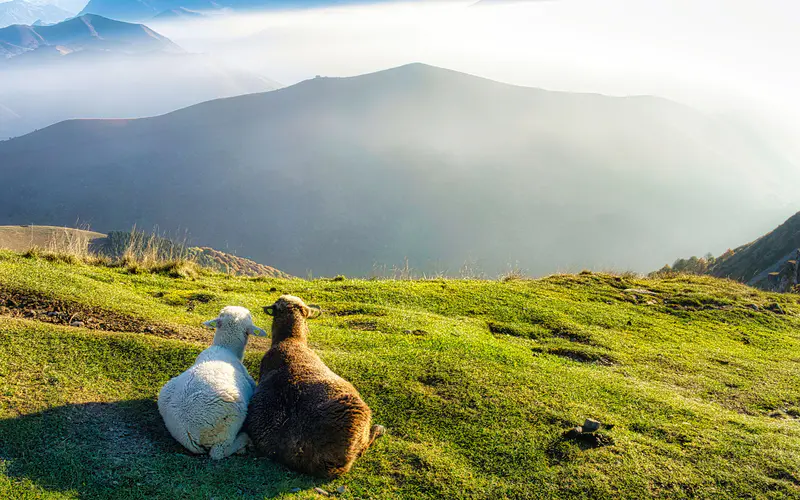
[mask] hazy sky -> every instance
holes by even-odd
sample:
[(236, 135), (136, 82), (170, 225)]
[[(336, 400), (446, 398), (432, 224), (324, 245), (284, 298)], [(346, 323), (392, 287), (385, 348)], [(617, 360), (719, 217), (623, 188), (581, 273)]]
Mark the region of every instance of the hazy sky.
[(658, 94), (696, 104), (748, 107), (741, 98), (781, 110), (800, 109), (800, 62), (796, 52), (800, 44), (800, 4), (791, 0), (558, 0), (554, 1), (525, 1), (490, 7), (468, 7), (473, 1), (345, 8), (234, 17), (216, 17), (198, 26), (158, 26), (159, 30), (190, 50), (213, 52), (238, 59), (243, 64), (270, 72), (266, 76), (288, 84), (317, 75), (353, 75), (416, 61), (449, 67), (512, 83), (556, 89), (621, 94)]

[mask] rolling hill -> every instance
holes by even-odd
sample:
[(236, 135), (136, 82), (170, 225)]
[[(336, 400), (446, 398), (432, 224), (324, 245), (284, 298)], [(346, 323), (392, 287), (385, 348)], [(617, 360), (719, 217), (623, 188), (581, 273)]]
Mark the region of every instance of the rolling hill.
[(761, 228), (785, 217), (786, 205), (796, 198), (797, 169), (789, 162), (720, 121), (682, 105), (654, 97), (622, 98), (517, 87), (420, 64), (350, 78), (317, 78), (277, 91), (212, 101), (158, 117), (135, 120), (68, 121), (0, 144), (0, 172), (10, 190), (0, 201), (0, 222), (71, 223), (78, 217), (103, 230), (121, 227), (160, 227), (167, 231), (185, 228), (201, 242), (270, 263), (294, 275), (368, 275), (378, 266), (400, 266), (407, 260), (418, 272), (458, 274), (465, 262), (493, 276), (515, 265), (535, 275), (561, 270), (617, 268), (646, 271), (695, 248), (726, 248), (730, 239), (751, 239)]
[(0, 3), (0, 28), (12, 25), (29, 25), (38, 21), (47, 24), (60, 22), (70, 17), (74, 14), (56, 6), (47, 4), (22, 0), (13, 0)]
[[(321, 498), (314, 487), (330, 492), (345, 488), (339, 498), (423, 499), (442, 498), (497, 499), (800, 498), (800, 386), (800, 307), (797, 296), (765, 293), (731, 281), (687, 276), (651, 280), (599, 274), (561, 275), (539, 280), (481, 281), (284, 280), (202, 276), (190, 280), (128, 273), (123, 269), (61, 264), (0, 251), (0, 498)], [(190, 455), (168, 435), (156, 408), (159, 387), (191, 365), (213, 334), (199, 326), (231, 303), (250, 308), (259, 327), (269, 329), (270, 318), (260, 309), (287, 292), (322, 306), (323, 316), (310, 323), (310, 344), (332, 370), (354, 383), (387, 433), (342, 479), (318, 480), (294, 473), (252, 453), (216, 462)], [(254, 376), (270, 340), (254, 337), (249, 344), (244, 363)], [(569, 431), (590, 417), (603, 423), (600, 432), (578, 435)]]

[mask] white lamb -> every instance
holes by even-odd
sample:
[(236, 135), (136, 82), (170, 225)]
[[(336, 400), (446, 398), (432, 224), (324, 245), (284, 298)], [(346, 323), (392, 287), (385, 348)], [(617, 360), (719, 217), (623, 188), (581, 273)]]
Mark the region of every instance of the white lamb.
[(240, 431), (246, 416), (248, 404), (257, 386), (242, 362), (249, 335), (266, 336), (266, 332), (253, 324), (250, 311), (244, 307), (228, 306), (223, 309), (218, 318), (205, 322), (205, 326), (216, 328), (213, 344), (201, 353), (190, 368), (164, 385), (159, 394), (158, 407), (167, 428), (173, 437), (191, 452), (198, 454), (208, 453), (212, 459), (218, 460), (243, 450), (250, 441), (246, 433)]

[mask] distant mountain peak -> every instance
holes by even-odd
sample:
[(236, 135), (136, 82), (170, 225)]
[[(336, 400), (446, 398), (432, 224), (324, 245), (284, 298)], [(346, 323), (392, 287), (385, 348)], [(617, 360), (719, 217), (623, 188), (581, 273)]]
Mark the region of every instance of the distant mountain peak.
[(15, 25), (0, 29), (0, 55), (11, 58), (47, 47), (61, 47), (63, 54), (89, 49), (110, 50), (125, 53), (158, 52), (178, 53), (184, 50), (167, 38), (144, 25), (113, 20), (94, 14), (84, 14), (56, 24), (47, 26)]
[(44, 3), (32, 2), (25, 0), (12, 0), (0, 3), (0, 28), (13, 25), (30, 25), (35, 23), (46, 24), (56, 23), (68, 18), (74, 14), (56, 6)]

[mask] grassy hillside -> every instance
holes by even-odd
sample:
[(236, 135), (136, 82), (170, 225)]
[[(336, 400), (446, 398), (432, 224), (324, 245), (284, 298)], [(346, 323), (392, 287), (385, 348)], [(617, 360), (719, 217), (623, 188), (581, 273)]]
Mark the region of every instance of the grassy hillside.
[[(733, 282), (703, 276), (648, 279), (592, 274), (551, 277), (534, 281), (429, 281), (285, 280), (209, 275), (190, 280), (97, 267), (60, 264), (0, 251), (0, 497), (95, 498), (314, 498), (314, 486), (330, 491), (346, 486), (343, 498), (642, 498), (652, 496), (671, 498), (800, 498), (800, 296), (761, 293)], [(311, 344), (332, 368), (355, 384), (389, 433), (358, 462), (351, 474), (329, 483), (294, 474), (252, 454), (215, 463), (188, 455), (167, 435), (154, 404), (160, 385), (187, 368), (212, 335), (198, 326), (228, 303), (250, 307), (259, 326), (270, 326), (260, 308), (283, 293), (293, 293), (322, 306), (326, 314), (311, 325)], [(564, 434), (589, 416), (607, 424), (598, 435), (578, 440)], [(257, 338), (248, 348), (246, 363), (254, 375), (267, 340)]]

